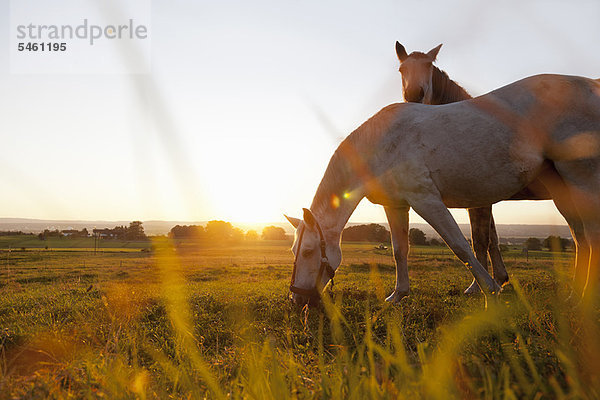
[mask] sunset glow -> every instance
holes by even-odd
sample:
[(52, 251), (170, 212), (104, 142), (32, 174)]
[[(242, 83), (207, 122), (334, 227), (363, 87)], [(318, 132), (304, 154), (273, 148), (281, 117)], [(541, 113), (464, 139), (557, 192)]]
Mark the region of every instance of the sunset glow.
[[(597, 4), (582, 5), (577, 13), (558, 4), (548, 7), (526, 6), (510, 20), (520, 30), (498, 29), (497, 9), (492, 4), (478, 9), (479, 35), (470, 35), (471, 18), (448, 4), (440, 3), (438, 13), (429, 16), (430, 28), (423, 31), (420, 20), (408, 16), (421, 14), (421, 5), (390, 2), (367, 8), (357, 4), (345, 5), (342, 17), (337, 4), (322, 5), (317, 13), (292, 4), (277, 10), (264, 6), (187, 4), (179, 1), (170, 5), (152, 4), (152, 26), (148, 33), (152, 44), (151, 74), (25, 75), (3, 73), (0, 128), (4, 132), (0, 176), (7, 194), (0, 199), (1, 216), (55, 219), (149, 219), (190, 220), (224, 219), (242, 222), (283, 221), (282, 213), (297, 214), (310, 203), (330, 157), (342, 138), (385, 105), (402, 100), (400, 76), (393, 46), (397, 38), (417, 49), (445, 43), (436, 63), (476, 96), (530, 74), (549, 71), (587, 76), (596, 76), (600, 54), (588, 51), (595, 45), (591, 39), (600, 36), (598, 24), (581, 24), (580, 15), (597, 15)], [(495, 206), (497, 223), (564, 223), (551, 203), (509, 203)], [(364, 201), (350, 221), (381, 222), (386, 219), (382, 210)], [(375, 16), (386, 16), (376, 29), (358, 30), (354, 27)], [(520, 62), (497, 64), (498, 52), (507, 51)], [(564, 22), (547, 31), (543, 24), (558, 17)], [(557, 57), (558, 50), (569, 47), (571, 57)], [(202, 16), (189, 25), (180, 15)], [(466, 222), (466, 212), (456, 211), (458, 222)], [(311, 16), (311, 29), (306, 29), (303, 17)], [(227, 13), (229, 19), (226, 25), (216, 21)], [(90, 19), (103, 17), (90, 8)], [(448, 20), (452, 20), (452, 34), (448, 34)], [(1, 52), (5, 66), (7, 52)], [(342, 199), (332, 199), (334, 207)], [(423, 221), (412, 213), (413, 221)], [(8, 15), (0, 17), (8, 24)]]

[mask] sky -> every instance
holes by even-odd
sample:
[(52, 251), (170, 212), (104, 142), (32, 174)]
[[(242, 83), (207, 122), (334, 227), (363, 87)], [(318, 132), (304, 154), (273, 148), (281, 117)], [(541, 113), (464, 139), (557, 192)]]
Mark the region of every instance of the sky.
[[(49, 219), (166, 220), (203, 221), (213, 219), (258, 223), (283, 221), (283, 214), (299, 215), (302, 207), (309, 207), (329, 159), (341, 140), (385, 105), (402, 101), (401, 82), (394, 46), (397, 39), (410, 51), (426, 51), (443, 42), (436, 64), (475, 96), (536, 73), (561, 73), (600, 78), (600, 4), (597, 0), (559, 1), (292, 1), (147, 1), (149, 31), (142, 54), (148, 57), (148, 70), (141, 73), (116, 73), (107, 71), (60, 73), (44, 70), (49, 59), (36, 55), (35, 64), (42, 72), (15, 71), (11, 62), (15, 33), (11, 28), (15, 4), (4, 0), (0, 17), (0, 186), (0, 217), (21, 217)], [(503, 202), (494, 206), (496, 224), (565, 224), (551, 202), (520, 202)], [(80, 0), (78, 9), (54, 7), (67, 19), (122, 18), (126, 13), (115, 0)], [(386, 219), (381, 207), (362, 201), (350, 222), (382, 222)], [(106, 61), (131, 65), (138, 53), (124, 51), (107, 56)], [(31, 21), (48, 23), (43, 12), (34, 13), (37, 0), (13, 0), (23, 13), (24, 2), (31, 1)], [(459, 223), (468, 222), (466, 210), (452, 211)], [(411, 221), (423, 222), (414, 212)], [(101, 9), (111, 3), (110, 11)]]

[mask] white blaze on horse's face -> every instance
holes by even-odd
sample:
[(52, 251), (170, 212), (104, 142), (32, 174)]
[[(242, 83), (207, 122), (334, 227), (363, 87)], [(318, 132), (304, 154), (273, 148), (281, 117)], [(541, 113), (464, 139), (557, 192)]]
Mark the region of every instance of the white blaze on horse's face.
[(403, 94), (406, 101), (426, 104), (431, 102), (432, 92), (432, 82), (433, 64), (442, 45), (437, 46), (427, 53), (415, 52), (408, 55), (402, 45), (396, 41), (396, 53), (401, 64), (399, 70), (402, 74)]

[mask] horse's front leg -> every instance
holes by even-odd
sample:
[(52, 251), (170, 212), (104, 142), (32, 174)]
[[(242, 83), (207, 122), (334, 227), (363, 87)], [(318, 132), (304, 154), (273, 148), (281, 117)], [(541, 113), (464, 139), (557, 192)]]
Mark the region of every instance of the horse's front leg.
[(440, 235), (455, 254), (465, 265), (475, 278), (480, 288), (482, 288), (487, 303), (488, 295), (497, 295), (500, 291), (500, 287), (476, 258), (456, 222), (442, 201), (440, 195), (433, 190), (432, 188), (430, 192), (422, 192), (412, 193), (408, 199), (410, 204), (416, 212), (428, 222)]
[(409, 282), (407, 260), (409, 248), (408, 234), (409, 226), (409, 207), (384, 207), (391, 233), (391, 238), (395, 264), (396, 266), (396, 282), (394, 292), (386, 298), (386, 301), (397, 303), (409, 294)]

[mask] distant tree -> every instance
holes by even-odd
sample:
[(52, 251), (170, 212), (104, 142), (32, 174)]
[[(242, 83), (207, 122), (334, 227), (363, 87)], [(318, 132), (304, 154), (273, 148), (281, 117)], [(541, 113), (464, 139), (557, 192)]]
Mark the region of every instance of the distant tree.
[(509, 246), (508, 246), (505, 244), (499, 244), (499, 248), (502, 253), (509, 251)]
[(547, 248), (551, 251), (557, 252), (561, 251), (560, 252), (564, 251), (562, 244), (561, 238), (558, 236), (551, 235), (544, 239), (542, 243), (543, 247)]
[(170, 230), (167, 236), (171, 239), (178, 239), (183, 238), (183, 234), (184, 230), (182, 229), (185, 227), (178, 224), (173, 227)]
[(75, 238), (79, 237), (84, 238), (84, 237), (88, 237), (88, 233), (87, 228), (83, 228), (82, 230), (70, 229), (61, 231), (62, 235)]
[(541, 250), (542, 248), (542, 243), (539, 238), (529, 237), (525, 242), (525, 247), (529, 250)]
[(248, 241), (255, 241), (259, 239), (259, 236), (256, 230), (248, 230), (245, 235), (245, 239)]
[(572, 240), (563, 238), (556, 236), (551, 235), (543, 240), (543, 247), (547, 248), (551, 251), (556, 252), (563, 252), (568, 248), (572, 248), (573, 244)]
[(207, 238), (210, 242), (215, 243), (223, 243), (231, 240), (233, 233), (233, 227), (231, 223), (219, 220), (214, 220), (208, 222), (205, 228)]
[(426, 245), (427, 243), (426, 236), (424, 232), (417, 228), (411, 228), (409, 231), (409, 243), (412, 245)]
[(564, 250), (562, 251), (566, 251), (568, 249), (573, 250), (575, 246), (573, 241), (572, 239), (562, 238), (561, 237), (561, 242)]
[(34, 235), (31, 233), (25, 233), (21, 231), (12, 231), (8, 230), (10, 231), (0, 231), (0, 236), (13, 236), (22, 235)]
[(127, 240), (142, 240), (146, 238), (145, 231), (144, 233), (143, 223), (140, 221), (132, 221), (126, 231), (125, 236)]
[(444, 243), (439, 240), (438, 240), (434, 238), (429, 241), (429, 244), (432, 246), (436, 246), (440, 247), (444, 246)]
[(233, 227), (231, 234), (230, 240), (234, 243), (239, 243), (243, 240), (245, 236), (243, 230), (240, 229), (236, 227)]
[(41, 234), (41, 236), (40, 240), (44, 240), (49, 237), (56, 237), (60, 238), (62, 236), (59, 230), (58, 229), (51, 231), (47, 229), (46, 229), (38, 236), (39, 238)]
[(262, 239), (265, 240), (286, 240), (287, 236), (284, 229), (280, 227), (272, 226), (268, 226), (263, 229), (262, 234)]
[(379, 242), (390, 243), (390, 232), (382, 225), (372, 223), (374, 224), (367, 224), (351, 226), (344, 229), (342, 235), (342, 241), (358, 241)]
[[(117, 226), (111, 229), (107, 228), (97, 229), (93, 229), (93, 234), (98, 236), (104, 239), (133, 240), (143, 240), (147, 238), (146, 234), (145, 236), (143, 225), (141, 221), (132, 221), (128, 227), (124, 226)], [(84, 232), (83, 230), (79, 232), (80, 237)], [(85, 234), (88, 235), (87, 229), (85, 229)]]
[(168, 237), (174, 239), (191, 239), (200, 240), (205, 239), (205, 230), (203, 226), (197, 225), (186, 225), (182, 226), (180, 225), (176, 225), (169, 231)]
[(112, 229), (108, 230), (107, 234), (108, 233), (111, 234), (113, 238), (121, 240), (126, 240), (128, 235), (128, 229), (124, 226), (117, 226)]
[(244, 240), (245, 236), (244, 232), (227, 221), (213, 220), (214, 221), (209, 221), (205, 227), (198, 225), (177, 225), (171, 228), (167, 237), (174, 239), (193, 239), (212, 244), (226, 244), (238, 243)]

